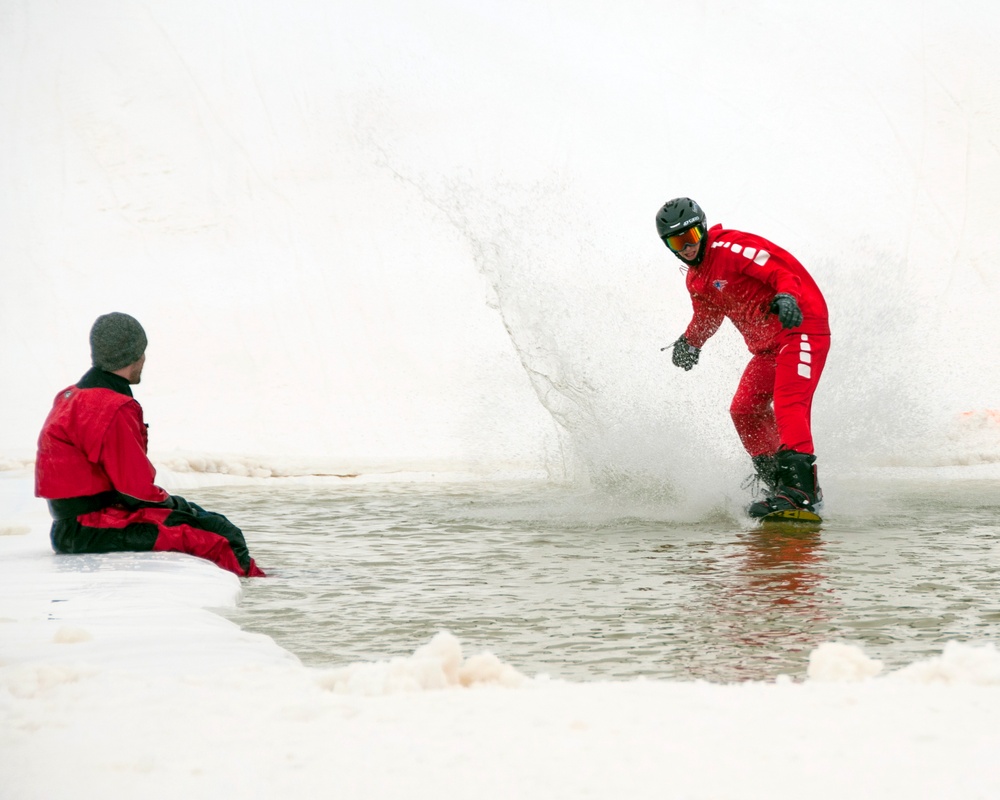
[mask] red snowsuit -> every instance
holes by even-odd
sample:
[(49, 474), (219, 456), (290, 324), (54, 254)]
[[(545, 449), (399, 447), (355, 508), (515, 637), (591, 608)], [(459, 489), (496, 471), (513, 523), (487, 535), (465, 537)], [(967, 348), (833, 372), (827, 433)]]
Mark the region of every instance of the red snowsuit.
[(147, 456), (147, 430), (139, 404), (133, 398), (127, 380), (94, 367), (76, 384), (59, 393), (39, 435), (35, 474), (35, 495), (47, 499), (54, 519), (51, 534), (53, 548), (60, 553), (89, 553), (148, 550), (182, 552), (205, 558), (244, 578), (265, 575), (250, 558), (242, 532), (222, 515), (211, 513), (154, 485), (155, 471)]
[[(800, 262), (786, 251), (759, 236), (716, 226), (709, 229), (702, 262), (687, 269), (686, 283), (695, 313), (684, 335), (690, 344), (700, 349), (728, 316), (742, 335), (753, 356), (740, 381), (729, 412), (743, 444), (751, 456), (775, 453), (779, 447), (813, 455), (814, 451), (810, 422), (812, 399), (829, 351), (830, 333), (826, 303), (815, 282)], [(775, 314), (769, 312), (770, 305), (779, 292), (794, 296), (803, 314), (803, 324), (793, 329), (784, 329)]]

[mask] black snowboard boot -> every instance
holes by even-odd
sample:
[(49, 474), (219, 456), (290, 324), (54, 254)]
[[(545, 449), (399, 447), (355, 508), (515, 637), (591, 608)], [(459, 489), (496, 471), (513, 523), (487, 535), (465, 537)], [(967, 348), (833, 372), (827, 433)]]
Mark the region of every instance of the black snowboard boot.
[(759, 518), (775, 511), (798, 509), (803, 509), (816, 513), (822, 506), (822, 492), (818, 484), (814, 455), (788, 450), (781, 450), (776, 454), (777, 474), (777, 489), (764, 500), (752, 504), (747, 511), (751, 517)]
[(750, 491), (751, 495), (756, 498), (762, 495), (767, 496), (773, 495), (778, 488), (777, 477), (777, 462), (775, 454), (765, 454), (751, 457), (755, 472), (743, 482), (742, 489)]

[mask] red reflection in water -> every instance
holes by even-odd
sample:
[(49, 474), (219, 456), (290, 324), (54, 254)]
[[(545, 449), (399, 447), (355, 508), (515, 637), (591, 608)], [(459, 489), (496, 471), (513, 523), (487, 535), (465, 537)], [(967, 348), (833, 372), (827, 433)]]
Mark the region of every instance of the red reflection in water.
[(821, 537), (819, 531), (778, 531), (762, 530), (752, 532), (748, 537), (746, 553), (743, 557), (742, 571), (745, 577), (745, 589), (777, 605), (801, 607), (807, 609), (816, 606), (816, 593), (821, 591), (825, 576), (820, 572), (823, 562)]

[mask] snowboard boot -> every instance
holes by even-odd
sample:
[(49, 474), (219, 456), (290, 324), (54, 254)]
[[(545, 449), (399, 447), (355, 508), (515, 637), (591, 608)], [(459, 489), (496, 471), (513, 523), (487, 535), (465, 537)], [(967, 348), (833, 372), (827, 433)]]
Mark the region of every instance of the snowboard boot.
[(745, 490), (749, 490), (750, 494), (755, 498), (762, 495), (766, 496), (773, 495), (778, 488), (777, 477), (777, 462), (775, 454), (764, 454), (751, 457), (755, 472), (744, 481), (741, 487)]
[(752, 517), (759, 518), (776, 511), (804, 509), (814, 513), (818, 512), (822, 505), (822, 492), (818, 484), (814, 455), (788, 450), (781, 450), (776, 454), (777, 474), (776, 478), (778, 486), (775, 491), (764, 500), (753, 503), (748, 509), (748, 514)]

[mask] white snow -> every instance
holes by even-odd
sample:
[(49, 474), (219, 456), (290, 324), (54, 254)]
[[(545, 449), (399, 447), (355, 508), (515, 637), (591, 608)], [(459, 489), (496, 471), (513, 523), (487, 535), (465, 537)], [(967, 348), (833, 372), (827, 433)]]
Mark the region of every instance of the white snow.
[(671, 195), (694, 195), (716, 220), (771, 237), (807, 262), (827, 294), (836, 338), (814, 413), (826, 469), (967, 470), (995, 479), (1000, 458), (997, 422), (1000, 138), (1000, 6), (978, 0), (799, 2), (503, 2), (124, 0), (2, 2), (0, 8), (0, 369), (5, 378), (0, 431), (0, 798), (268, 797), (685, 798), (999, 797), (1000, 657), (992, 644), (949, 643), (938, 657), (891, 672), (852, 645), (830, 641), (811, 654), (808, 680), (730, 685), (655, 681), (573, 684), (523, 674), (492, 654), (467, 653), (444, 631), (408, 658), (309, 670), (266, 637), (245, 632), (211, 611), (240, 602), (240, 581), (201, 560), (166, 553), (58, 558), (48, 550), (46, 511), (30, 494), (34, 440), (53, 397), (88, 367), (86, 333), (96, 315), (116, 309), (137, 315), (150, 335), (149, 361), (138, 394), (151, 424), (151, 449), (167, 488), (251, 480), (574, 474), (579, 460), (598, 473), (662, 469), (676, 485), (717, 493), (715, 462), (740, 456), (724, 410), (744, 354), (728, 330), (704, 352), (696, 380), (681, 380), (658, 351), (683, 328), (688, 310), (674, 263), (654, 235), (653, 213)]

